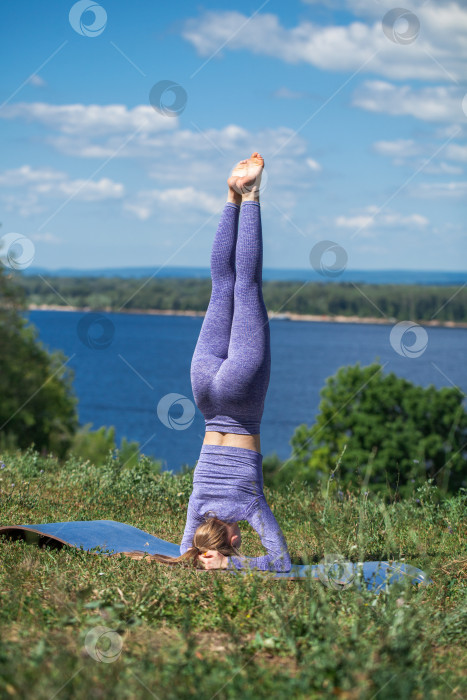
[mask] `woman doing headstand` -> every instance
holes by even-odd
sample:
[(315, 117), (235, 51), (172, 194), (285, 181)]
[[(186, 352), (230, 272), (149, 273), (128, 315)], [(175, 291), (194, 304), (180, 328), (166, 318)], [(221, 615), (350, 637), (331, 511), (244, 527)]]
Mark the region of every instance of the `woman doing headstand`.
[[(182, 556), (175, 558), (156, 555), (150, 558), (167, 563), (176, 563), (190, 560), (206, 569), (255, 567), (262, 570), (290, 571), (291, 563), (284, 536), (264, 497), (260, 435), (260, 427), (270, 375), (270, 333), (268, 317), (262, 294), (262, 258), (263, 252), (259, 189), (264, 160), (257, 152), (239, 163), (228, 180), (228, 196), (213, 243), (211, 258), (212, 292), (190, 367), (194, 400), (205, 418), (206, 433), (193, 478), (193, 490), (189, 500), (186, 525), (180, 549)], [(238, 520), (246, 520), (257, 532), (268, 554), (255, 558), (245, 558), (240, 555), (241, 536)]]
[[(262, 294), (262, 261), (263, 253), (259, 187), (264, 160), (257, 152), (250, 159), (242, 161), (235, 167), (228, 181), (229, 193), (213, 243), (211, 258), (212, 294), (191, 363), (191, 378), (194, 400), (205, 417), (206, 433), (193, 478), (193, 490), (189, 502), (186, 525), (180, 551), (187, 558), (195, 558), (206, 568), (241, 568), (245, 566), (282, 571), (290, 570), (290, 559), (284, 537), (266, 501), (263, 491), (262, 459), (260, 443), (260, 427), (270, 375), (271, 358), (269, 321)], [(258, 533), (267, 554), (261, 557), (244, 559), (238, 556), (241, 542), (238, 520), (247, 520)]]

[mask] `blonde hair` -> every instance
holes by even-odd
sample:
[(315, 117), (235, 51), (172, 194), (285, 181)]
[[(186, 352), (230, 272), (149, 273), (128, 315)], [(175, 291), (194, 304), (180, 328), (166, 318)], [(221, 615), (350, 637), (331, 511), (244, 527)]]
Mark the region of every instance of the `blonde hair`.
[(154, 554), (152, 555), (138, 551), (124, 552), (125, 555), (133, 559), (146, 559), (157, 562), (171, 565), (180, 564), (191, 564), (196, 568), (199, 556), (209, 550), (215, 550), (226, 556), (239, 555), (240, 553), (238, 549), (230, 543), (231, 535), (229, 529), (229, 523), (223, 521), (216, 517), (208, 517), (196, 530), (193, 539), (192, 546), (184, 553), (178, 557), (173, 557), (165, 555)]

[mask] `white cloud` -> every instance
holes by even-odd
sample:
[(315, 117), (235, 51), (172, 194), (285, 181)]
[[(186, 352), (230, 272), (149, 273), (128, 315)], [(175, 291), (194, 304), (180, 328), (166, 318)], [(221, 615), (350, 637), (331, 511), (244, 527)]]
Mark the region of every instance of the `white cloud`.
[(398, 139), (394, 141), (378, 141), (373, 144), (373, 150), (382, 155), (396, 157), (404, 157), (404, 158), (420, 154), (421, 150), (421, 145), (412, 139)]
[(353, 228), (364, 228), (369, 226), (374, 223), (373, 216), (369, 215), (359, 215), (351, 217), (343, 216), (339, 216), (335, 219), (335, 223), (338, 227)]
[(182, 188), (174, 188), (163, 190), (153, 190), (141, 191), (133, 198), (125, 203), (124, 208), (132, 213), (141, 220), (146, 220), (152, 216), (157, 210), (164, 209), (173, 212), (174, 210), (178, 212), (186, 210), (194, 209), (199, 212), (213, 214), (219, 211), (222, 206), (223, 199), (216, 197), (197, 188), (191, 186)]
[(28, 80), (28, 82), (32, 85), (36, 87), (44, 87), (46, 86), (46, 82), (40, 75), (36, 74), (32, 74)]
[(108, 199), (118, 199), (122, 197), (124, 193), (124, 187), (122, 183), (118, 183), (113, 181), (108, 178), (102, 178), (98, 181), (90, 181), (82, 179), (70, 180), (65, 180), (59, 183), (49, 182), (45, 182), (35, 185), (35, 191), (41, 195), (43, 194), (55, 196), (63, 195), (66, 197), (72, 197), (82, 201), (98, 201)]
[(88, 137), (121, 134), (130, 135), (135, 132), (147, 135), (162, 132), (176, 128), (178, 121), (177, 117), (164, 116), (150, 106), (142, 105), (130, 109), (121, 104), (109, 105), (85, 105), (81, 104), (55, 105), (35, 102), (33, 103), (17, 103), (5, 106), (0, 113), (0, 117), (7, 119), (20, 119), (37, 122), (68, 135)]
[(363, 229), (404, 227), (409, 228), (425, 228), (430, 222), (426, 217), (416, 213), (408, 215), (404, 215), (397, 212), (391, 211), (379, 212), (378, 207), (372, 205), (367, 207), (363, 213), (351, 216), (338, 216), (335, 220), (335, 225), (340, 228), (348, 228), (356, 230)]
[(0, 195), (0, 200), (7, 212), (14, 212), (25, 218), (31, 217), (35, 215), (41, 214), (45, 211), (45, 207), (39, 203), (39, 199), (36, 193), (25, 191), (17, 191), (13, 192), (2, 192)]
[(467, 162), (467, 145), (464, 145), (452, 143), (447, 146), (446, 151), (446, 158), (456, 161)]
[(288, 100), (302, 99), (309, 96), (309, 94), (305, 92), (301, 91), (296, 91), (292, 90), (285, 86), (282, 86), (273, 92), (273, 96), (277, 99), (290, 99)]
[[(307, 20), (290, 29), (281, 25), (277, 16), (269, 13), (258, 14), (250, 18), (236, 11), (207, 11), (202, 16), (187, 20), (181, 35), (193, 45), (201, 56), (220, 55), (219, 50), (247, 50), (255, 54), (266, 55), (291, 63), (308, 63), (325, 70), (352, 72), (359, 69), (397, 80), (409, 79), (450, 81), (454, 78), (462, 80), (467, 47), (464, 37), (467, 31), (467, 9), (452, 1), (446, 6), (423, 6), (417, 9), (417, 17), (423, 29), (413, 43), (402, 45), (390, 41), (384, 33), (381, 20), (387, 9), (393, 9), (393, 5), (385, 9), (375, 6), (371, 25), (357, 20), (347, 25), (322, 26)], [(353, 3), (354, 9), (359, 5), (369, 7), (369, 3)]]
[[(107, 178), (102, 178), (96, 181), (81, 179), (71, 179), (66, 173), (48, 168), (33, 169), (29, 164), (0, 173), (0, 184), (4, 187), (0, 198), (8, 211), (17, 211), (21, 216), (25, 217), (44, 212), (47, 199), (61, 199), (65, 200), (70, 197), (79, 201), (99, 201), (113, 199), (121, 199), (125, 192), (124, 185)], [(12, 192), (5, 191), (8, 187)]]
[(58, 181), (63, 180), (67, 177), (65, 173), (48, 168), (33, 169), (30, 165), (24, 165), (18, 168), (5, 171), (0, 174), (0, 184), (11, 187), (20, 186), (45, 182)]
[(385, 114), (411, 116), (424, 121), (433, 121), (462, 122), (466, 120), (462, 108), (462, 91), (458, 88), (450, 86), (440, 86), (417, 89), (408, 85), (398, 86), (382, 81), (365, 81), (353, 94), (352, 104), (368, 111)]
[(63, 240), (48, 231), (44, 233), (33, 233), (28, 236), (34, 241), (56, 245), (61, 244)]
[(453, 165), (442, 161), (438, 163), (430, 163), (422, 169), (425, 174), (438, 174), (457, 175), (461, 175), (463, 172), (463, 167)]
[(435, 183), (423, 183), (410, 189), (410, 194), (413, 196), (432, 199), (451, 198), (465, 198), (467, 195), (467, 181), (461, 182)]
[(437, 160), (436, 157), (432, 159), (433, 155), (442, 144), (416, 142), (412, 139), (399, 139), (392, 141), (378, 141), (373, 144), (373, 150), (378, 154), (392, 158), (392, 163), (397, 166), (404, 166), (409, 165), (415, 170), (421, 169), (426, 174), (462, 174), (464, 168), (445, 161), (450, 160), (467, 160), (467, 148), (456, 144), (450, 144), (440, 152), (440, 157), (443, 156), (446, 160)]
[(315, 160), (311, 158), (306, 158), (306, 163), (310, 169), (316, 172), (318, 172), (322, 170), (322, 166)]
[(449, 139), (455, 137), (463, 138), (467, 136), (467, 129), (461, 125), (457, 124), (453, 124), (449, 125), (438, 126), (434, 128), (433, 134), (436, 138), (444, 140)]
[(130, 212), (135, 216), (142, 221), (149, 219), (153, 213), (153, 204), (150, 200), (147, 205), (141, 202), (144, 200), (141, 198), (139, 202), (139, 196), (135, 200), (131, 200), (124, 203), (124, 209)]

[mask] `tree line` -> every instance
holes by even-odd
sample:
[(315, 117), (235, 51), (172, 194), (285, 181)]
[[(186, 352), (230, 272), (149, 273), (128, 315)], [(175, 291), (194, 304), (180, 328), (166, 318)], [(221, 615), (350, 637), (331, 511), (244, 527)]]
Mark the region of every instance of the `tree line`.
[[(263, 286), (263, 295), (268, 312), (318, 315), (372, 317), (398, 320), (454, 322), (467, 322), (467, 288), (445, 286), (352, 284), (331, 282), (327, 283), (310, 282), (264, 281)], [(177, 278), (149, 279), (31, 276), (15, 273), (15, 279), (24, 292), (27, 304), (68, 305), (95, 310), (117, 311), (122, 307), (127, 310), (148, 310), (205, 311), (209, 302), (211, 290), (211, 279)]]

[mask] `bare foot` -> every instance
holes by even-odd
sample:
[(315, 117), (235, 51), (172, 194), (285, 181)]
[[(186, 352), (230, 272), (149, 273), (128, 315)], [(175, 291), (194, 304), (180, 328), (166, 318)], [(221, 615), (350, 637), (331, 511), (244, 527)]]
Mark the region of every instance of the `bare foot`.
[(237, 164), (233, 169), (231, 175), (227, 181), (229, 189), (236, 193), (237, 196), (242, 194), (237, 187), (237, 181), (240, 177), (244, 177), (247, 172), (247, 161), (248, 160), (244, 159)]
[(259, 191), (262, 173), (264, 166), (264, 160), (259, 153), (254, 152), (250, 158), (240, 161), (234, 168), (230, 177), (227, 182), (230, 188), (239, 194), (245, 194)]

